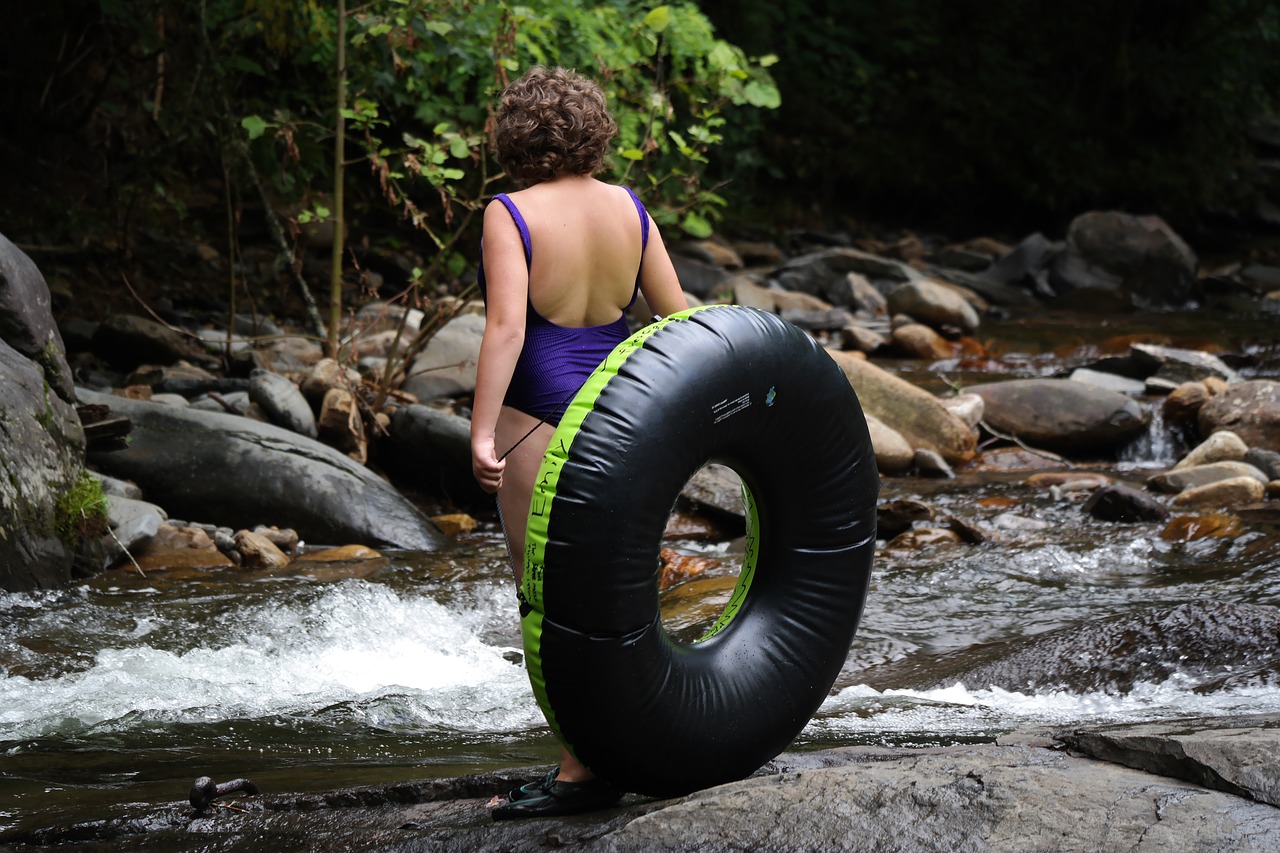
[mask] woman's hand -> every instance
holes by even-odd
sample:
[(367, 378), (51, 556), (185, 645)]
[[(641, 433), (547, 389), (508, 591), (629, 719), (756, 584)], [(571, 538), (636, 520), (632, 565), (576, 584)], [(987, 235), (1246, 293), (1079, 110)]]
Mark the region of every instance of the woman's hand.
[(472, 442), (472, 450), (473, 474), (481, 489), (490, 494), (496, 493), (501, 488), (503, 472), (506, 466), (506, 461), (498, 458), (493, 438), (485, 438), (481, 437)]

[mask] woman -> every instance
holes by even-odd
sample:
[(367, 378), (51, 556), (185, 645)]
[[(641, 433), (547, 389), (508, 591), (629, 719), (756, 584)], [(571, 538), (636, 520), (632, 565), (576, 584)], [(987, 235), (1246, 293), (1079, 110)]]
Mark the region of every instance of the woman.
[[(485, 208), (480, 279), (487, 319), (479, 357), (471, 430), (474, 475), (481, 487), (497, 496), (517, 586), (521, 577), (527, 515), (535, 477), (554, 430), (570, 401), (597, 365), (629, 334), (625, 313), (641, 293), (650, 310), (665, 316), (688, 306), (656, 225), (630, 189), (596, 180), (617, 128), (598, 85), (568, 69), (534, 67), (502, 92), (493, 138), (495, 156), (520, 191), (498, 196)], [(511, 792), (510, 801), (493, 810), (495, 820), (573, 813), (612, 804), (621, 793), (593, 774), (562, 746), (560, 765), (544, 779)]]

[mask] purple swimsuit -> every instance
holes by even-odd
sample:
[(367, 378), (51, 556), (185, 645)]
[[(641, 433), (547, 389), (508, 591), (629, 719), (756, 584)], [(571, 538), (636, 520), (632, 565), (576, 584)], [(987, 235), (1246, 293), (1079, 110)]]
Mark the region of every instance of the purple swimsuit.
[[(617, 320), (604, 325), (584, 327), (563, 327), (543, 318), (529, 299), (524, 343), (504, 400), (504, 404), (554, 425), (558, 424), (563, 412), (591, 373), (629, 333), (625, 308)], [(527, 267), (531, 266), (532, 250), (529, 230), (521, 214), (507, 195), (499, 194), (494, 197), (507, 208), (519, 230), (523, 242)], [(647, 245), (649, 220), (643, 204), (629, 188), (625, 188), (633, 199), (641, 219), (642, 254)], [(482, 263), (477, 275), (482, 297), (488, 299)], [(634, 304), (639, 287), (639, 273), (628, 309)]]

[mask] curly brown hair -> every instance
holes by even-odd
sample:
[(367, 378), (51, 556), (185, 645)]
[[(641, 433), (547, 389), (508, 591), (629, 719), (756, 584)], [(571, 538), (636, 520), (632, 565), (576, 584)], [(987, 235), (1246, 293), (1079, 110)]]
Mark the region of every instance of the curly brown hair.
[(492, 142), (496, 158), (503, 169), (516, 183), (523, 187), (565, 176), (591, 175), (602, 169), (610, 141), (617, 135), (618, 127), (608, 110), (604, 91), (594, 82), (569, 68), (534, 66), (501, 93)]

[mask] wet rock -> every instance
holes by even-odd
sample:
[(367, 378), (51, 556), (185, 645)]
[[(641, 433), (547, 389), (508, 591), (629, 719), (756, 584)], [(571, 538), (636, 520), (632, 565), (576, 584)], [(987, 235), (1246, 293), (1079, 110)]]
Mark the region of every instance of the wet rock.
[(1118, 212), (1103, 211), (1086, 213), (1073, 220), (1068, 230), (1065, 250), (1052, 264), (1050, 281), (1058, 294), (1088, 291), (1122, 294), (1139, 307), (1177, 307), (1185, 305), (1195, 293), (1197, 263), (1195, 254), (1163, 220), (1156, 216), (1136, 216)]
[(841, 349), (872, 353), (887, 345), (887, 339), (879, 332), (857, 323), (852, 323), (840, 329), (840, 341)]
[(1250, 477), (1265, 485), (1269, 478), (1255, 467), (1244, 462), (1232, 461), (1224, 461), (1176, 469), (1153, 476), (1147, 480), (1147, 487), (1153, 491), (1168, 493), (1179, 493), (1185, 490), (1236, 477)]
[(249, 396), (266, 414), (269, 422), (311, 438), (319, 437), (315, 416), (309, 404), (295, 383), (283, 376), (263, 370), (255, 370), (250, 377)]
[(62, 401), (74, 402), (73, 379), (66, 358), (67, 349), (51, 312), (51, 295), (45, 278), (30, 257), (0, 233), (0, 339), (15, 351), (36, 364), (43, 373), (47, 382)]
[(719, 292), (730, 275), (724, 269), (711, 262), (678, 253), (672, 251), (671, 258), (682, 288), (686, 291), (702, 299), (710, 298)]
[(1181, 492), (1172, 499), (1172, 506), (1179, 509), (1198, 508), (1219, 508), (1241, 506), (1261, 501), (1265, 497), (1266, 485), (1253, 477), (1249, 476), (1238, 476), (1189, 488)]
[(934, 451), (926, 448), (920, 448), (913, 453), (912, 466), (921, 476), (930, 477), (953, 478), (955, 473), (942, 457)]
[(962, 544), (963, 539), (958, 533), (948, 528), (928, 527), (919, 527), (904, 532), (893, 538), (886, 546), (889, 550), (902, 551), (912, 551), (942, 545)]
[(884, 474), (900, 474), (909, 470), (913, 463), (914, 451), (906, 439), (871, 414), (864, 414), (870, 436), (878, 470)]
[(951, 357), (954, 351), (953, 346), (944, 338), (930, 327), (920, 323), (908, 323), (894, 328), (890, 337), (890, 346), (898, 354), (904, 357), (931, 360), (938, 360)]
[(937, 398), (925, 391), (852, 354), (827, 350), (849, 379), (865, 412), (872, 414), (901, 435), (914, 448), (927, 448), (935, 451), (951, 464), (960, 464), (972, 458), (976, 448), (976, 435), (964, 422), (947, 410)]
[(296, 557), (294, 562), (322, 562), (326, 563), (366, 561), (381, 558), (382, 554), (375, 550), (362, 545), (346, 545), (309, 552)]
[(260, 525), (251, 530), (255, 535), (263, 537), (286, 554), (293, 554), (297, 549), (300, 543), (300, 538), (297, 532), (291, 529), (281, 529), (277, 527)]
[(1159, 536), (1166, 541), (1192, 541), (1208, 538), (1234, 538), (1245, 532), (1245, 526), (1238, 516), (1220, 513), (1196, 515), (1181, 515), (1171, 519)]
[[(754, 308), (771, 313), (776, 313), (778, 306), (777, 294), (784, 292), (778, 289), (761, 286), (750, 275), (740, 275), (734, 277), (731, 281), (734, 304)], [(811, 297), (824, 306), (829, 304), (815, 297)]]
[(169, 522), (161, 525), (149, 544), (150, 547), (171, 549), (172, 550), (189, 549), (207, 551), (216, 551), (217, 549), (208, 531), (200, 527), (188, 525), (180, 525)]
[(1071, 381), (1080, 382), (1095, 387), (1106, 389), (1129, 396), (1135, 396), (1144, 394), (1147, 383), (1116, 374), (1093, 370), (1086, 368), (1076, 368), (1068, 377)]
[(1062, 244), (1049, 241), (1043, 234), (1035, 233), (1026, 238), (1011, 250), (1002, 256), (980, 276), (1005, 285), (1014, 285), (1043, 297), (1056, 295), (1047, 283), (1047, 267), (1063, 250)]
[(730, 467), (716, 463), (706, 465), (693, 475), (683, 489), (680, 498), (692, 507), (729, 521), (745, 522), (745, 511), (742, 499), (742, 484), (740, 476)]
[(101, 322), (94, 333), (93, 350), (96, 355), (117, 369), (131, 369), (141, 364), (171, 365), (179, 361), (187, 361), (210, 366), (216, 365), (216, 359), (205, 351), (199, 344), (168, 327), (149, 319), (130, 315), (115, 315)]
[(946, 677), (947, 684), (955, 678), (973, 690), (995, 686), (1007, 690), (1029, 691), (1060, 688), (1083, 694), (1103, 690), (1127, 692), (1140, 682), (1157, 684), (1175, 675), (1192, 678), (1217, 675), (1223, 672), (1264, 670), (1280, 662), (1280, 608), (1203, 600), (1168, 608), (1155, 608), (1050, 632), (1003, 649), (991, 650), (994, 659)]
[(1243, 440), (1232, 431), (1223, 430), (1214, 433), (1190, 451), (1174, 466), (1174, 471), (1218, 462), (1243, 460), (1249, 449)]
[(1216, 356), (1205, 352), (1146, 344), (1136, 343), (1131, 346), (1131, 357), (1138, 368), (1149, 378), (1155, 378), (1175, 386), (1188, 382), (1201, 381), (1212, 376), (1232, 383), (1240, 381), (1239, 374)]
[(966, 391), (982, 396), (985, 404), (985, 422), (999, 432), (1011, 435), (1032, 446), (1064, 453), (1112, 455), (1126, 444), (1145, 432), (1147, 416), (1135, 401), (1116, 392), (1062, 379), (1021, 379), (968, 387)]
[(157, 534), (167, 516), (163, 509), (149, 502), (117, 497), (108, 499), (107, 518), (111, 533), (102, 543), (103, 563), (96, 568), (105, 569), (127, 559), (129, 553), (142, 547)]
[(360, 384), (360, 375), (350, 368), (345, 368), (334, 359), (319, 359), (306, 374), (298, 388), (311, 404), (318, 408), (325, 395), (333, 388), (352, 388)]
[(829, 308), (813, 310), (793, 307), (782, 306), (779, 312), (780, 316), (797, 326), (810, 332), (818, 332), (840, 330), (853, 322), (853, 318), (845, 309)]
[(316, 342), (300, 336), (275, 337), (254, 350), (254, 362), (260, 367), (277, 373), (290, 374), (303, 373), (318, 362), (324, 355), (322, 346)]
[(887, 314), (887, 299), (864, 275), (851, 271), (842, 279), (833, 284), (827, 292), (833, 304), (839, 305), (869, 317), (878, 317)]
[(316, 422), (318, 434), (325, 443), (345, 453), (357, 463), (363, 465), (368, 457), (368, 442), (356, 397), (349, 389), (335, 386), (325, 393)]
[(141, 489), (135, 483), (96, 473), (91, 474), (100, 482), (104, 495), (139, 500), (143, 498)]
[(1073, 753), (1145, 771), (1156, 775), (1179, 779), (1274, 806), (1280, 806), (1280, 745), (1275, 736), (1276, 718), (1271, 715), (1246, 715), (1216, 720), (1201, 720), (1190, 723), (1146, 723), (1103, 726), (1060, 735), (1056, 738)]
[(1272, 380), (1252, 380), (1232, 386), (1209, 400), (1199, 411), (1199, 424), (1201, 432), (1206, 435), (1219, 430), (1229, 430), (1237, 434), (1248, 446), (1280, 453), (1280, 382)]
[(1200, 410), (1210, 397), (1208, 389), (1203, 382), (1184, 382), (1172, 390), (1165, 398), (1162, 404), (1162, 410), (1165, 421), (1173, 427), (1198, 429), (1197, 422)]
[(936, 509), (927, 503), (914, 499), (895, 499), (877, 507), (877, 537), (881, 539), (891, 539), (919, 523), (933, 520), (937, 515)]
[(983, 419), (985, 412), (985, 404), (981, 396), (966, 391), (953, 397), (945, 397), (940, 399), (942, 406), (949, 412), (957, 417), (973, 430), (976, 430)]
[(468, 533), (475, 529), (478, 523), (476, 519), (467, 513), (449, 513), (430, 517), (432, 521), (445, 535), (456, 536)]
[(485, 325), (484, 316), (462, 315), (452, 319), (432, 337), (424, 349), (412, 362), (401, 388), (422, 401), (474, 391), (476, 364)]
[(848, 292), (844, 276), (853, 271), (873, 279), (903, 282), (921, 278), (922, 274), (907, 264), (857, 249), (837, 247), (793, 258), (776, 269), (770, 278), (784, 289), (808, 293), (840, 307), (855, 307), (839, 302)]
[(243, 556), (240, 565), (247, 569), (266, 569), (283, 568), (289, 564), (289, 559), (268, 537), (246, 530), (241, 530), (234, 535), (235, 549)]
[(1269, 480), (1275, 480), (1280, 479), (1280, 452), (1253, 448), (1246, 453), (1244, 461), (1254, 466), (1266, 474)]
[(1133, 522), (1158, 521), (1167, 517), (1168, 512), (1160, 501), (1147, 493), (1123, 483), (1112, 482), (1096, 490), (1084, 503), (1083, 510), (1093, 517), (1105, 521), (1129, 523)]
[(385, 467), (398, 481), (425, 486), (445, 494), (460, 505), (491, 504), (494, 499), (480, 490), (472, 474), (470, 442), (470, 420), (458, 415), (419, 404), (398, 407), (392, 415), (389, 436), (380, 443), (380, 453)]
[(923, 279), (908, 282), (898, 286), (889, 293), (887, 300), (887, 309), (890, 314), (906, 314), (936, 330), (948, 327), (959, 329), (963, 334), (971, 335), (978, 329), (980, 320), (977, 312), (956, 290), (933, 281)]
[(232, 415), (175, 408), (80, 390), (86, 402), (100, 403), (132, 419), (132, 442), (126, 450), (91, 454), (91, 461), (100, 471), (137, 482), (149, 499), (178, 517), (193, 517), (236, 528), (251, 528), (264, 522), (292, 528), (310, 542), (357, 542), (383, 547), (435, 550), (444, 539), (414, 505), (375, 475), (332, 448), (292, 432)]

